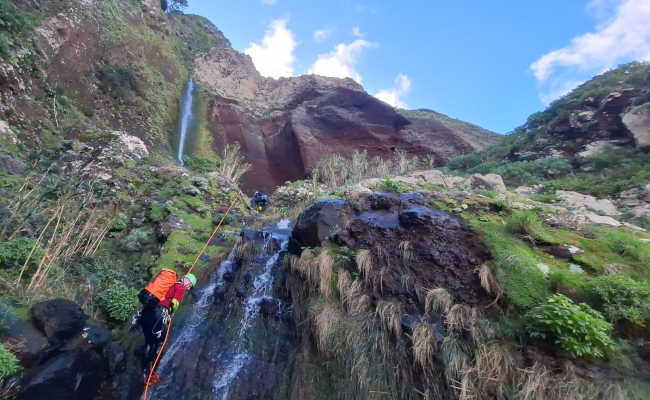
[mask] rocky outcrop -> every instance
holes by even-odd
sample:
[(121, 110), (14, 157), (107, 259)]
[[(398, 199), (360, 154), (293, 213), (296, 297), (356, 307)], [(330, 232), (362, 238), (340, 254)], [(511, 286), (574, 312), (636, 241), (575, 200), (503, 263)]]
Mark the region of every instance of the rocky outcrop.
[(482, 189), (486, 190), (495, 191), (498, 193), (503, 193), (508, 192), (501, 176), (497, 174), (488, 174), (484, 175), (478, 174), (472, 174), (467, 182), (470, 187), (474, 189)]
[(71, 338), (81, 332), (85, 324), (88, 317), (78, 305), (68, 300), (62, 299), (56, 299), (38, 303), (33, 306), (31, 312), (36, 326), (43, 331), (51, 342), (59, 343)]
[(635, 108), (624, 114), (622, 118), (623, 123), (625, 126), (631, 133), (634, 138), (636, 146), (637, 147), (644, 150), (650, 150), (650, 102)]
[(556, 192), (556, 196), (564, 201), (569, 207), (582, 210), (591, 210), (609, 215), (620, 215), (621, 213), (616, 207), (613, 202), (607, 199), (598, 199), (592, 196), (579, 193), (578, 192), (557, 190)]
[(216, 147), (220, 148), (229, 143), (238, 142), (253, 168), (243, 179), (247, 186), (268, 190), (285, 182), (304, 178), (322, 157), (332, 154), (350, 156), (355, 150), (366, 151), (369, 157), (394, 158), (396, 150), (403, 150), (415, 156), (431, 156), (439, 167), (453, 157), (470, 152), (496, 140), (497, 135), (485, 130), (485, 142), (468, 141), (434, 118), (405, 117), (388, 105), (369, 95), (354, 80), (332, 78), (310, 75), (275, 80), (263, 77), (256, 71), (250, 58), (229, 48), (213, 49), (195, 60), (194, 76), (199, 83), (210, 90), (212, 95), (207, 117)]
[(354, 213), (351, 204), (341, 200), (324, 200), (318, 202), (304, 210), (300, 215), (294, 227), (289, 244), (289, 250), (295, 254), (300, 254), (302, 247), (311, 247), (318, 246), (324, 240), (345, 227)]

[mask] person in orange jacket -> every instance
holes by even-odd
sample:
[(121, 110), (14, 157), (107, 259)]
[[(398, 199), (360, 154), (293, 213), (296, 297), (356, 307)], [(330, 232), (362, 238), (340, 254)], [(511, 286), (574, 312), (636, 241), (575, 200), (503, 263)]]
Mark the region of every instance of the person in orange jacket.
[[(187, 274), (168, 289), (163, 299), (160, 300), (145, 288), (140, 293), (138, 297), (143, 306), (138, 321), (142, 329), (145, 339), (144, 359), (145, 379), (148, 379), (148, 375), (161, 348), (163, 342), (166, 336), (171, 314), (177, 310), (186, 292), (190, 290), (196, 283), (196, 277), (192, 274)], [(151, 385), (157, 383), (160, 379), (157, 373), (153, 373), (151, 381)]]

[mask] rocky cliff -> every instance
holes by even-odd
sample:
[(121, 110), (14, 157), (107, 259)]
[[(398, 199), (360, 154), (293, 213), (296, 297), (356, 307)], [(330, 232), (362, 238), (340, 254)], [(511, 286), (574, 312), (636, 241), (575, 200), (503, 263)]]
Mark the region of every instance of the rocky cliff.
[(248, 186), (268, 189), (288, 181), (304, 178), (323, 156), (334, 154), (349, 156), (356, 150), (365, 151), (370, 157), (394, 158), (397, 149), (419, 157), (430, 156), (436, 166), (443, 166), (452, 157), (480, 149), (495, 142), (499, 135), (468, 124), (450, 124), (451, 119), (432, 112), (399, 112), (365, 92), (362, 87), (351, 79), (341, 79), (310, 75), (275, 80), (262, 77), (256, 70), (250, 58), (229, 48), (219, 48), (196, 58), (194, 76), (212, 93), (207, 117), (215, 145), (221, 147), (228, 143), (239, 142), (253, 168), (243, 179)]

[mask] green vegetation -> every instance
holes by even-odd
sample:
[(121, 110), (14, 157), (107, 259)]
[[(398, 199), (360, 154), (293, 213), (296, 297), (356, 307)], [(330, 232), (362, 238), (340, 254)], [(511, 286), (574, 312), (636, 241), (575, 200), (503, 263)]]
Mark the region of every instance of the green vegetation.
[(19, 360), (8, 350), (0, 343), (0, 380), (10, 377), (18, 373), (22, 369), (19, 364)]
[(568, 298), (559, 293), (550, 297), (545, 304), (536, 307), (527, 313), (529, 333), (532, 338), (555, 343), (574, 357), (581, 357), (585, 356), (603, 358), (615, 346), (608, 333), (611, 329), (611, 325), (604, 320), (602, 315), (585, 304), (576, 304)]
[(394, 181), (389, 178), (387, 178), (381, 182), (380, 189), (387, 192), (392, 192), (400, 194), (411, 192), (411, 188), (407, 185), (403, 183)]
[(131, 67), (114, 66), (106, 65), (96, 73), (100, 89), (105, 93), (116, 99), (128, 102), (132, 101), (136, 95), (140, 95), (140, 85), (136, 73)]
[(29, 33), (31, 33), (38, 24), (37, 19), (22, 11), (11, 2), (6, 0), (0, 0), (0, 58), (10, 62), (16, 61), (11, 51), (13, 47), (19, 45), (21, 41), (26, 40)]
[(4, 269), (7, 274), (14, 278), (18, 276), (23, 265), (27, 265), (25, 272), (25, 276), (31, 276), (41, 259), (44, 251), (40, 243), (33, 239), (26, 237), (22, 237), (5, 242), (0, 242), (0, 269)]
[(113, 285), (104, 292), (99, 294), (98, 297), (99, 305), (109, 317), (117, 321), (123, 322), (129, 320), (133, 315), (137, 309), (139, 303), (137, 296), (139, 291), (133, 288), (121, 285)]
[(646, 282), (637, 281), (625, 276), (601, 276), (588, 281), (585, 286), (585, 290), (591, 304), (597, 309), (601, 310), (610, 322), (615, 323), (621, 321), (628, 321), (644, 327), (649, 319), (650, 321), (650, 285)]
[(157, 203), (155, 203), (150, 206), (148, 215), (149, 219), (153, 222), (161, 222), (165, 220), (169, 215), (169, 211), (165, 205)]

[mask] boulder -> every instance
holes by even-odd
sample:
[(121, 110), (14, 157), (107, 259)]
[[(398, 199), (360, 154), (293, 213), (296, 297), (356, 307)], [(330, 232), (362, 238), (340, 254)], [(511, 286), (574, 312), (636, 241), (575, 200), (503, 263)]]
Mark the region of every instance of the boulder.
[(39, 331), (30, 324), (21, 320), (16, 316), (6, 307), (0, 307), (0, 318), (2, 321), (0, 324), (0, 333), (7, 342), (11, 344), (12, 351), (20, 361), (22, 366), (29, 368), (36, 364), (40, 358), (39, 354), (48, 344), (47, 338)]
[(65, 299), (54, 299), (35, 304), (31, 310), (32, 317), (37, 328), (44, 332), (48, 339), (53, 343), (59, 343), (78, 335), (84, 327), (88, 317), (76, 303)]
[(18, 144), (19, 142), (15, 134), (9, 126), (7, 122), (3, 120), (0, 120), (0, 138), (6, 138), (10, 143), (14, 144)]
[(621, 213), (617, 208), (612, 201), (605, 199), (598, 199), (592, 196), (582, 194), (577, 192), (558, 190), (556, 192), (556, 196), (561, 199), (570, 207), (582, 210), (591, 210), (609, 215), (620, 215)]
[(518, 195), (522, 197), (529, 198), (533, 196), (538, 195), (542, 186), (543, 185), (534, 185), (532, 186), (520, 186), (515, 189), (515, 191)]
[(170, 215), (165, 221), (159, 224), (156, 231), (158, 236), (165, 239), (174, 231), (181, 230), (187, 230), (188, 227), (183, 220), (179, 217), (174, 215)]
[(326, 200), (320, 201), (305, 209), (300, 214), (292, 232), (289, 244), (289, 251), (295, 254), (300, 254), (302, 247), (315, 247), (320, 245), (322, 241), (345, 227), (354, 213), (353, 207), (348, 202), (335, 199)]
[(422, 171), (416, 171), (411, 173), (410, 176), (416, 177), (420, 179), (423, 183), (436, 185), (448, 188), (452, 187), (456, 184), (458, 179), (462, 180), (462, 178), (456, 177), (451, 177), (444, 175), (441, 171), (437, 170), (424, 170)]
[(85, 343), (93, 347), (102, 348), (108, 344), (111, 340), (112, 336), (111, 332), (106, 329), (105, 328), (93, 325), (89, 325), (84, 327), (82, 331), (82, 336), (85, 341)]
[(23, 383), (23, 391), (20, 399), (27, 400), (58, 399), (83, 400), (94, 398), (106, 374), (105, 360), (94, 350), (78, 350), (69, 351), (53, 358), (27, 376)]
[(3, 170), (10, 175), (19, 175), (23, 173), (25, 169), (24, 163), (20, 160), (11, 156), (4, 154), (0, 154), (0, 170)]
[(555, 245), (550, 247), (547, 251), (550, 254), (558, 258), (569, 259), (576, 255), (582, 254), (585, 252), (578, 247), (567, 244), (560, 245)]
[(549, 217), (546, 221), (549, 225), (574, 230), (581, 230), (588, 226), (593, 225), (616, 227), (624, 225), (612, 217), (607, 216), (603, 216), (587, 211), (567, 211), (561, 214)]
[(645, 104), (635, 108), (624, 114), (622, 118), (623, 123), (632, 135), (635, 141), (636, 147), (646, 151), (650, 150), (650, 103), (645, 103)]
[(488, 174), (484, 175), (480, 174), (472, 174), (467, 180), (467, 184), (474, 189), (479, 189), (490, 190), (495, 191), (499, 193), (505, 193), (507, 190), (505, 185), (501, 176), (496, 174)]

